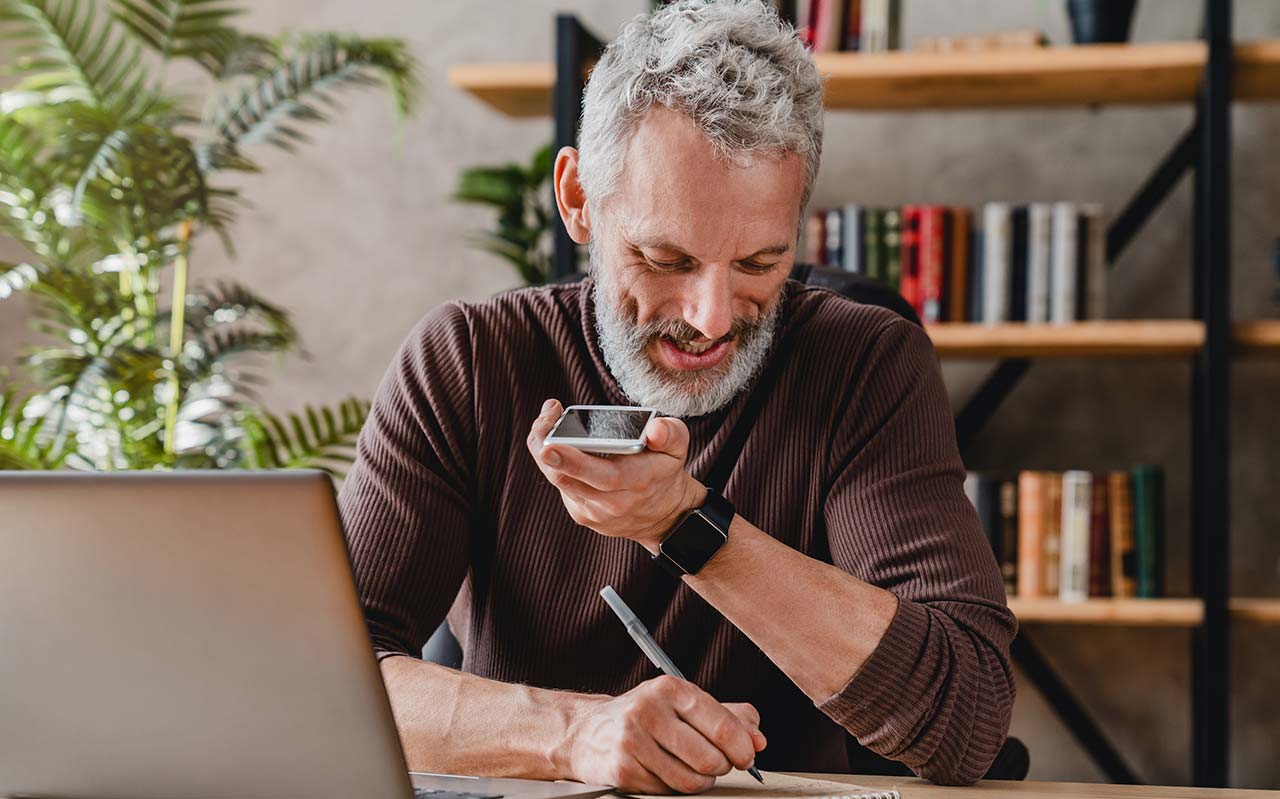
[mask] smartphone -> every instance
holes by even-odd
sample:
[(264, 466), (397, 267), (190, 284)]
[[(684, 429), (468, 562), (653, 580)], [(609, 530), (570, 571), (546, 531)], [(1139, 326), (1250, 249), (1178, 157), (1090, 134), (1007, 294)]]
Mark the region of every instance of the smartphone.
[(643, 435), (648, 422), (657, 415), (656, 409), (646, 407), (575, 405), (567, 408), (544, 441), (544, 445), (563, 444), (587, 452), (606, 455), (619, 454), (637, 454), (645, 449)]

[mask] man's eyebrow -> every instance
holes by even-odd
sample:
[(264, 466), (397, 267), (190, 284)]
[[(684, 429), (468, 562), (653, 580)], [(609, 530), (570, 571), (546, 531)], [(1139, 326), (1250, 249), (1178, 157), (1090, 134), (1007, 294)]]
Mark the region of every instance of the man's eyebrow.
[[(635, 249), (655, 249), (689, 255), (683, 248), (669, 241), (661, 239), (641, 239), (629, 242), (630, 246)], [(764, 247), (738, 260), (747, 260), (763, 255), (781, 255), (790, 251), (791, 245), (787, 242), (782, 242)]]

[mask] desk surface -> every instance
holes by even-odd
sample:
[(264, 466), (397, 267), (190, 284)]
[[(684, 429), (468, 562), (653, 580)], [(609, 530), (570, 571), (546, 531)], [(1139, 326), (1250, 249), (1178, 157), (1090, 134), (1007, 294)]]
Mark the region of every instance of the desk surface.
[(1161, 786), (1136, 786), (1081, 783), (982, 781), (970, 788), (961, 789), (936, 785), (920, 779), (822, 774), (804, 774), (797, 776), (856, 784), (871, 788), (900, 790), (903, 799), (940, 799), (944, 797), (970, 799), (1064, 799), (1070, 797), (1082, 797), (1086, 799), (1278, 799), (1280, 791), (1194, 788)]

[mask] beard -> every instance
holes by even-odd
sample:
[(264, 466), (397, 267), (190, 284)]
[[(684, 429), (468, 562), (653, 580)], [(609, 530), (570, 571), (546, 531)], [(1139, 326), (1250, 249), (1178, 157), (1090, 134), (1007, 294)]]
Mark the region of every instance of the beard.
[(724, 408), (745, 388), (760, 371), (770, 350), (783, 304), (780, 297), (756, 319), (736, 318), (730, 331), (722, 340), (732, 340), (737, 347), (720, 364), (703, 370), (674, 370), (658, 365), (648, 353), (664, 336), (678, 343), (691, 342), (704, 337), (697, 329), (682, 319), (655, 320), (640, 326), (635, 305), (625, 301), (610, 269), (596, 266), (593, 292), (599, 345), (606, 364), (624, 394), (638, 405), (656, 408), (663, 415), (684, 418), (701, 416)]

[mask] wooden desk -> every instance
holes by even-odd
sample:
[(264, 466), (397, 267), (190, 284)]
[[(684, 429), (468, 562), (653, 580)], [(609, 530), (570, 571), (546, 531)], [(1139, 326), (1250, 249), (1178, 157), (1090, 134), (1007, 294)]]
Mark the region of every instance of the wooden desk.
[(858, 784), (871, 788), (899, 790), (904, 799), (1029, 799), (1065, 799), (1079, 797), (1083, 799), (1279, 799), (1280, 791), (1193, 788), (1158, 786), (1133, 786), (1081, 783), (982, 781), (969, 788), (938, 786), (920, 779), (826, 774), (800, 774), (810, 778)]

